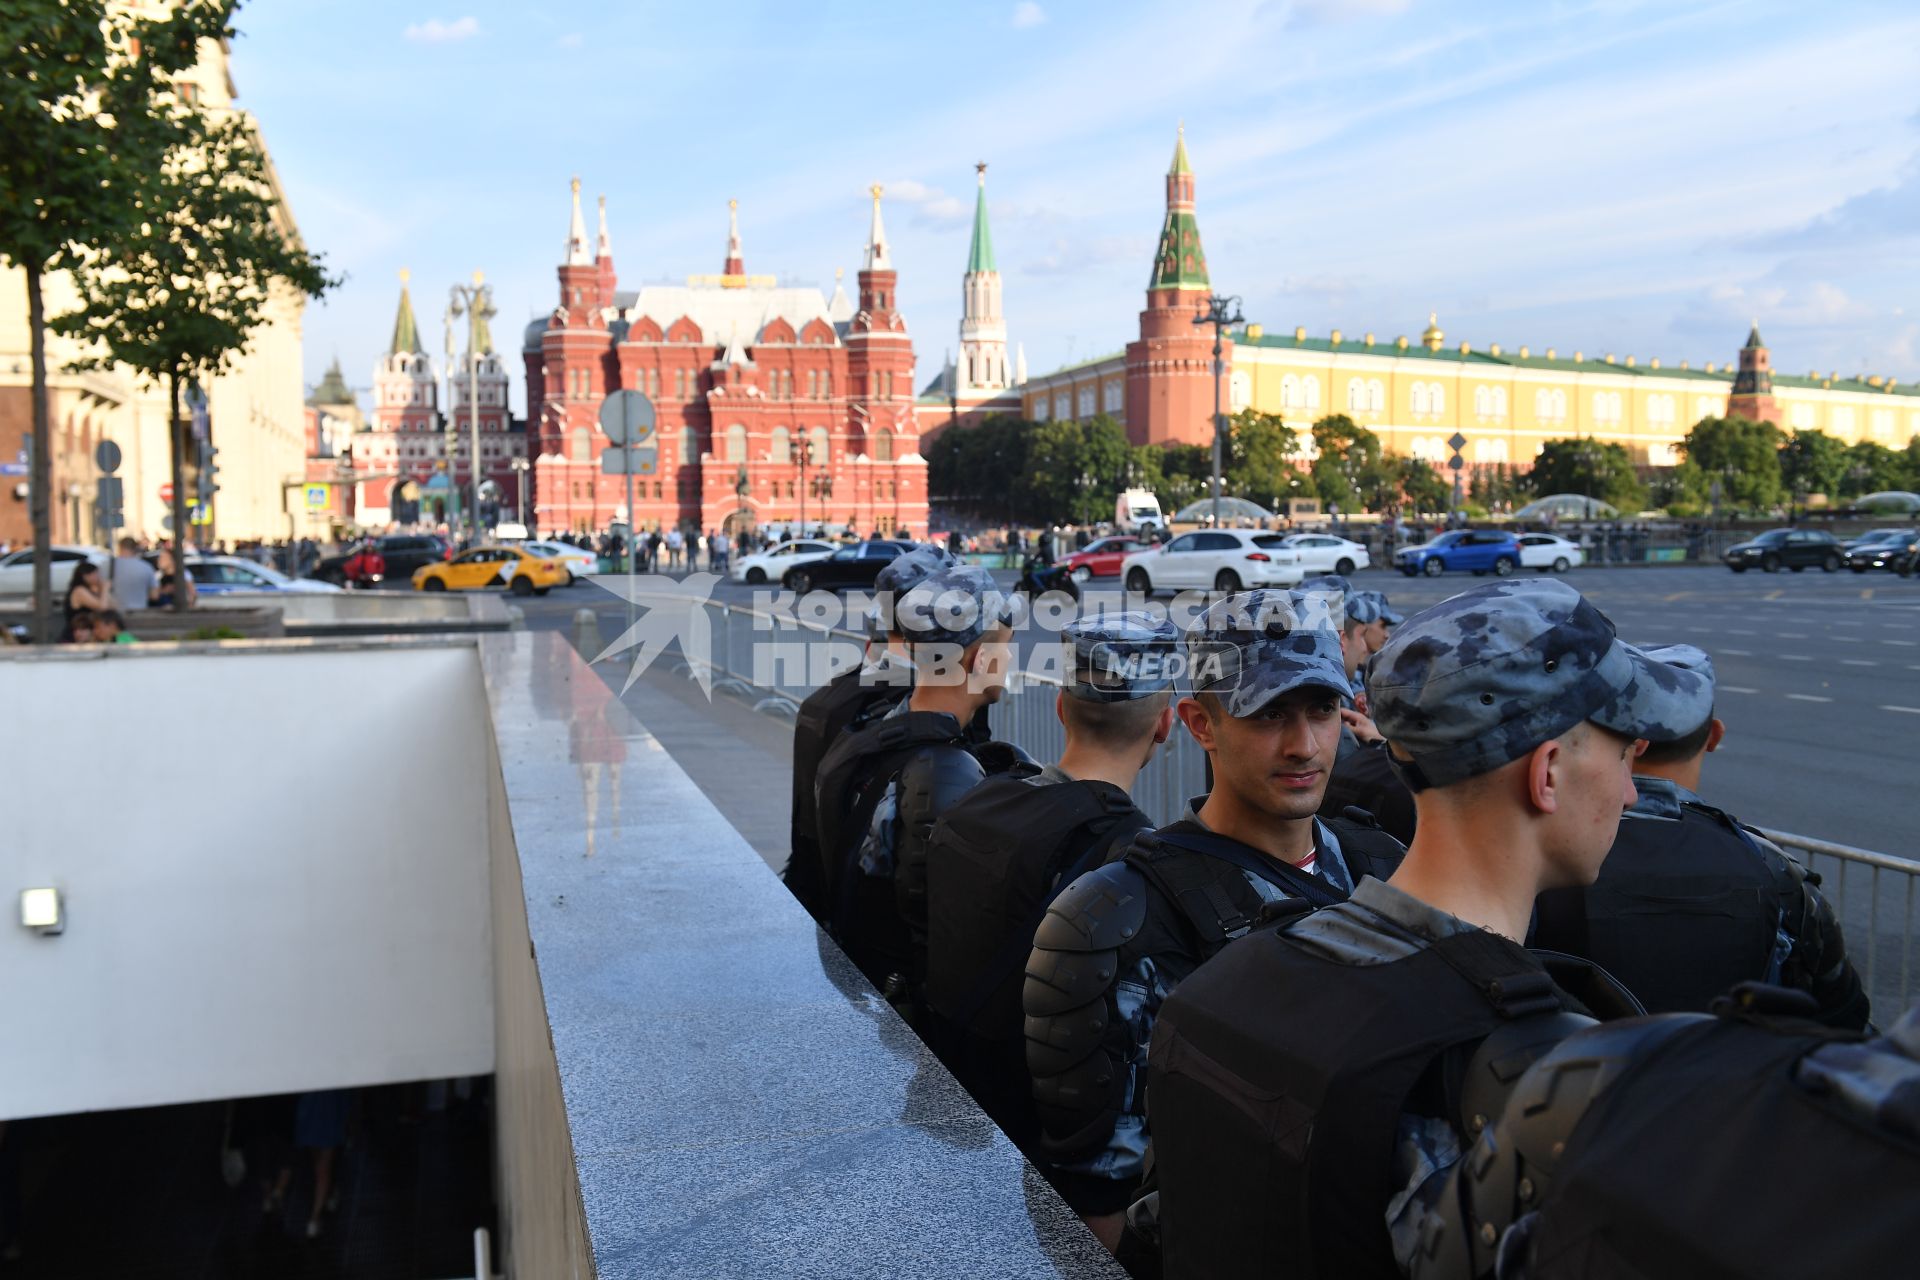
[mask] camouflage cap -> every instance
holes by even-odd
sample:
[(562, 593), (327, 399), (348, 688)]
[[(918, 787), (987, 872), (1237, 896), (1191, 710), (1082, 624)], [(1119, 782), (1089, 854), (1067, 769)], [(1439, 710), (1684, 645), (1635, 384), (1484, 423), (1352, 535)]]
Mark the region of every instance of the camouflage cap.
[(1064, 687), (1067, 694), (1087, 701), (1112, 702), (1133, 700), (1169, 689), (1180, 664), (1180, 631), (1171, 621), (1143, 610), (1131, 610), (1072, 621), (1061, 630), (1068, 666)]
[(888, 630), (892, 612), (888, 605), (939, 568), (957, 562), (944, 548), (924, 544), (896, 557), (877, 572), (874, 585), (876, 598), (863, 615), (868, 635), (876, 639), (883, 637)]
[[(1696, 646), (1684, 644), (1643, 647), (1644, 655), (1653, 661), (1693, 673), (1702, 679), (1706, 686), (1704, 701), (1699, 705), (1697, 718), (1692, 721), (1689, 731), (1699, 729), (1711, 717), (1716, 683), (1715, 669), (1710, 655)], [(1679, 720), (1685, 712), (1677, 707), (1673, 718)]]
[(1374, 616), (1370, 621), (1378, 620), (1389, 626), (1398, 626), (1405, 621), (1405, 617), (1391, 606), (1387, 594), (1376, 590), (1364, 590), (1361, 594), (1370, 600)]
[(1215, 693), (1224, 700), (1228, 714), (1240, 719), (1255, 714), (1280, 695), (1302, 686), (1321, 686), (1343, 697), (1350, 693), (1339, 633), (1328, 593), (1266, 589), (1230, 595), (1209, 606), (1188, 629), (1185, 638), (1188, 654), (1190, 691)]
[(1318, 595), (1326, 599), (1335, 630), (1344, 630), (1349, 622), (1361, 620), (1355, 618), (1353, 611), (1356, 592), (1350, 581), (1341, 574), (1323, 574), (1301, 582), (1296, 591)]
[(964, 647), (977, 641), (993, 626), (1011, 623), (1011, 603), (1007, 595), (1001, 592), (986, 569), (974, 565), (948, 564), (933, 571), (899, 596), (894, 605), (895, 627), (905, 639), (915, 643), (943, 643)]
[(1549, 579), (1498, 581), (1457, 595), (1416, 615), (1368, 662), (1366, 681), (1372, 718), (1396, 751), (1396, 764), (1414, 789), (1457, 782), (1496, 769), (1588, 720), (1626, 736), (1661, 742), (1677, 740), (1696, 728), (1711, 707), (1711, 684), (1696, 672), (1657, 660), (1617, 639), (1614, 625), (1569, 585)]

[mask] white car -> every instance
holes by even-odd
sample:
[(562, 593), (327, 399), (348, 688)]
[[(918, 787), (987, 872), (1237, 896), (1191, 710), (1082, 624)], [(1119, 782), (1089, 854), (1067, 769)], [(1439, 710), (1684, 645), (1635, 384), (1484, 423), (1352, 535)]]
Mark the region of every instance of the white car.
[(838, 544), (817, 539), (796, 539), (780, 543), (764, 551), (739, 557), (732, 562), (729, 572), (730, 580), (755, 585), (781, 581), (789, 569), (824, 559), (840, 548)]
[(1584, 565), (1586, 552), (1577, 544), (1559, 536), (1542, 533), (1531, 533), (1518, 536), (1522, 567), (1533, 568), (1546, 572), (1564, 573), (1571, 568)]
[[(83, 560), (89, 560), (106, 572), (113, 556), (105, 549), (92, 546), (55, 546), (51, 547), (51, 588), (56, 598), (63, 596), (69, 585), (75, 566)], [(27, 547), (0, 558), (0, 596), (32, 594), (33, 548)]]
[(1345, 576), (1370, 565), (1369, 551), (1363, 544), (1326, 534), (1304, 533), (1285, 536), (1283, 545), (1299, 553), (1303, 569), (1310, 574), (1333, 573)]
[(237, 556), (188, 556), (187, 567), (200, 596), (243, 593), (334, 594), (343, 590), (339, 585), (310, 579), (291, 578), (273, 568)]
[(569, 544), (545, 540), (526, 540), (517, 544), (529, 554), (545, 559), (559, 559), (565, 564), (569, 572), (569, 586), (576, 579), (598, 573), (599, 559), (595, 553)]
[(1244, 530), (1200, 530), (1180, 535), (1155, 548), (1132, 553), (1122, 562), (1121, 578), (1126, 591), (1148, 596), (1155, 592), (1195, 589), (1230, 592), (1256, 587), (1296, 587), (1306, 575), (1298, 552), (1285, 547), (1285, 537), (1276, 533)]

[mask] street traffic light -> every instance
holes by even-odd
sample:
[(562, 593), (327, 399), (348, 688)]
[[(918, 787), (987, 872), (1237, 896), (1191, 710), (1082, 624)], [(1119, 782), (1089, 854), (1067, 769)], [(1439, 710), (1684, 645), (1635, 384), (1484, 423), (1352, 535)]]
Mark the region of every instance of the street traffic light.
[(193, 482), (197, 502), (202, 505), (208, 504), (219, 489), (217, 481), (218, 474), (217, 457), (219, 450), (208, 442), (200, 441), (196, 445), (197, 465)]

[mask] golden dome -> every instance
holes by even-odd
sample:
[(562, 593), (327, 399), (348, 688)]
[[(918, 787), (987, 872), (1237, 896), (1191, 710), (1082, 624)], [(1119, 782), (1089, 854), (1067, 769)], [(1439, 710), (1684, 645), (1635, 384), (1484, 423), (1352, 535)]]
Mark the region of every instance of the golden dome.
[(1436, 312), (1430, 312), (1429, 325), (1422, 335), (1421, 341), (1424, 346), (1431, 350), (1438, 351), (1444, 345), (1445, 335), (1438, 325)]

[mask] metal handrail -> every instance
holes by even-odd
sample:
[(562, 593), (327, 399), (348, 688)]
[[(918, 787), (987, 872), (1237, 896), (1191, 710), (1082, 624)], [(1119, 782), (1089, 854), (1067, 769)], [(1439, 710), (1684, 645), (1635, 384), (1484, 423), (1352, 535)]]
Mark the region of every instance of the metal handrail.
[(1767, 828), (1755, 827), (1756, 831), (1778, 844), (1873, 867), (1920, 877), (1920, 861), (1905, 859), (1852, 846)]

